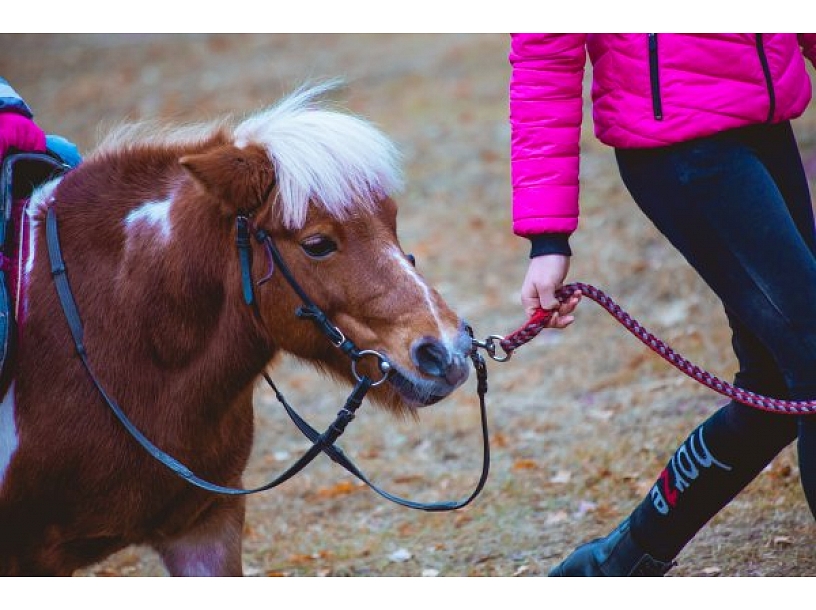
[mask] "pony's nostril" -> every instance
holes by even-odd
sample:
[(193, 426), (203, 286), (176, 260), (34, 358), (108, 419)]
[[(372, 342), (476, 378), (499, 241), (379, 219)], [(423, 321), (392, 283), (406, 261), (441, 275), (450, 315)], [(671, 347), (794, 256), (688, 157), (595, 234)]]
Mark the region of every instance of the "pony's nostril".
[(469, 369), (467, 365), (467, 361), (464, 359), (456, 359), (451, 364), (446, 372), (445, 378), (452, 386), (457, 386), (465, 381), (469, 375)]
[(439, 340), (432, 337), (425, 337), (416, 341), (411, 350), (412, 359), (414, 363), (422, 373), (435, 377), (445, 377), (451, 362), (451, 356), (448, 350)]

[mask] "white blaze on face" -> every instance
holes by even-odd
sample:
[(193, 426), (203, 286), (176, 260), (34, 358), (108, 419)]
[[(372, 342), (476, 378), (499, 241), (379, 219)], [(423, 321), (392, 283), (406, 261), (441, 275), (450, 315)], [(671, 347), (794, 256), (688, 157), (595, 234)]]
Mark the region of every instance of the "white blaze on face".
[(0, 404), (0, 489), (1, 489), (6, 472), (13, 456), (18, 446), (18, 438), (14, 413), (15, 410), (14, 387), (13, 381)]
[(449, 348), (450, 346), (450, 340), (448, 335), (444, 332), (442, 323), (438, 309), (435, 304), (431, 290), (417, 272), (414, 267), (400, 250), (394, 246), (390, 246), (387, 253), (391, 258), (395, 259), (411, 281), (415, 282), (424, 298), (427, 304), (427, 308), (433, 316), (437, 326), (438, 335)]
[(130, 233), (137, 224), (144, 223), (156, 229), (162, 241), (166, 243), (171, 238), (172, 229), (169, 216), (172, 200), (168, 199), (159, 201), (150, 201), (131, 211), (125, 218), (125, 224), (126, 230)]

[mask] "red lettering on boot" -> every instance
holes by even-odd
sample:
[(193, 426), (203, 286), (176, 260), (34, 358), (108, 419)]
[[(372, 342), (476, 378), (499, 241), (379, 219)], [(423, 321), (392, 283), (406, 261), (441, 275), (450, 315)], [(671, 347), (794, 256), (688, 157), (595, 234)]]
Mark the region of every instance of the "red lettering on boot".
[(672, 489), (670, 485), (669, 478), (669, 474), (667, 469), (664, 469), (661, 473), (659, 479), (663, 481), (663, 489), (665, 498), (668, 504), (672, 507), (676, 505), (679, 493), (676, 489)]

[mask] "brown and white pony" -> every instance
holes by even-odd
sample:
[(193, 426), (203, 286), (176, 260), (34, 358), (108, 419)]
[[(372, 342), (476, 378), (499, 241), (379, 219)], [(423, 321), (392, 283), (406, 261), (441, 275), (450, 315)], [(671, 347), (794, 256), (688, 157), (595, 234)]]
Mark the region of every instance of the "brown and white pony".
[[(286, 351), (342, 379), (353, 381), (348, 359), (311, 324), (293, 315), (301, 302), (278, 272), (255, 290), (260, 316), (243, 301), (235, 216), (251, 212), (253, 224), (270, 234), (298, 283), (356, 346), (385, 354), (396, 372), (370, 394), (394, 410), (412, 410), (445, 397), (465, 380), (471, 341), (461, 320), (423, 280), (399, 245), (396, 226), (397, 207), (391, 196), (400, 184), (396, 147), (368, 122), (318, 102), (329, 85), (303, 89), (245, 120), (152, 133), (132, 128), (118, 130), (77, 168), (39, 189), (31, 199), (28, 251), (20, 269), (19, 340), (12, 380), (0, 405), (0, 574), (67, 575), (131, 544), (154, 547), (172, 575), (238, 575), (242, 573), (241, 540), (245, 511), (243, 497), (209, 493), (175, 476), (134, 442), (108, 409), (79, 362), (52, 280), (43, 223), (49, 206), (56, 211), (66, 269), (84, 327), (84, 343), (100, 382), (147, 438), (201, 476), (222, 485), (240, 488), (253, 437), (253, 385), (277, 352)], [(253, 278), (268, 274), (269, 262), (254, 242)], [(360, 359), (360, 374), (380, 377), (375, 358)]]

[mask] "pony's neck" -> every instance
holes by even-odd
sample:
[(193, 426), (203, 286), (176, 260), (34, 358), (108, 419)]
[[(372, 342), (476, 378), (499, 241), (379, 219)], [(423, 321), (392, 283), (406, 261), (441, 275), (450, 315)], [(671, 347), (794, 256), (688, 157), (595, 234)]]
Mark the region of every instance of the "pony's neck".
[(200, 395), (204, 402), (228, 405), (232, 396), (240, 392), (256, 378), (273, 354), (273, 349), (262, 325), (242, 299), (240, 269), (230, 220), (196, 198), (187, 196), (194, 187), (182, 184), (167, 205), (166, 218), (160, 214), (151, 231), (141, 234), (137, 231), (127, 237), (120, 276), (132, 279), (120, 285), (123, 308), (134, 299), (141, 299), (145, 307), (133, 310), (135, 328), (139, 329), (142, 342), (155, 367), (162, 371), (172, 371), (175, 379), (167, 381), (181, 391)]
[[(104, 188), (89, 189), (68, 175), (57, 193), (59, 230), (67, 270), (85, 328), (85, 344), (100, 376), (120, 400), (133, 404), (162, 402), (188, 405), (192, 408), (215, 409), (228, 408), (231, 400), (250, 385), (273, 355), (273, 347), (241, 297), (240, 274), (230, 219), (223, 217), (214, 205), (206, 205), (180, 168), (160, 175), (154, 193), (148, 196), (130, 186), (115, 194)], [(32, 325), (47, 325), (67, 356), (64, 323), (50, 307), (53, 293), (45, 249), (39, 249), (38, 291), (32, 285)], [(152, 166), (153, 175), (162, 163), (148, 158), (142, 165)], [(110, 183), (127, 182), (127, 177), (117, 176)], [(171, 162), (163, 166), (179, 167)]]

